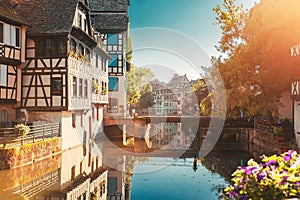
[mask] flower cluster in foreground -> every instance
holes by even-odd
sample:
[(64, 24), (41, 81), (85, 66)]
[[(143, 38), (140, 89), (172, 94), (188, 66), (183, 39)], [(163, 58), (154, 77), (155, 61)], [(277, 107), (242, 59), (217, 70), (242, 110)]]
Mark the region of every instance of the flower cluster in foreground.
[(248, 166), (239, 167), (232, 175), (233, 185), (228, 186), (224, 191), (223, 199), (245, 200), (250, 199), (254, 200), (261, 199), (286, 199), (291, 198), (300, 197), (300, 154), (293, 150), (289, 150), (288, 152), (284, 153), (279, 156), (275, 155), (269, 157), (263, 156), (262, 159), (262, 163), (259, 164), (252, 159), (248, 161)]

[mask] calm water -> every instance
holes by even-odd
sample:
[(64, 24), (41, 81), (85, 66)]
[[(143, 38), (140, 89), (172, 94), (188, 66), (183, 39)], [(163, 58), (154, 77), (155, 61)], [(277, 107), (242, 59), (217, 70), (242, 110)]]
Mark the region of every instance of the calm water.
[[(71, 199), (81, 200), (92, 199), (93, 194), (97, 192), (97, 200), (123, 200), (126, 195), (125, 191), (129, 192), (132, 200), (202, 200), (219, 199), (223, 190), (229, 183), (231, 174), (238, 166), (243, 165), (255, 154), (262, 155), (257, 149), (261, 149), (249, 142), (238, 133), (221, 135), (216, 145), (208, 155), (200, 159), (196, 158), (200, 149), (202, 135), (197, 135), (198, 140), (194, 140), (195, 136), (192, 132), (194, 124), (190, 123), (191, 126), (167, 123), (154, 125), (145, 129), (149, 132), (149, 138), (143, 142), (139, 137), (135, 142), (135, 146), (131, 147), (131, 151), (142, 151), (152, 149), (161, 153), (154, 156), (144, 152), (143, 158), (134, 158), (129, 152), (125, 155), (117, 151), (120, 147), (113, 143), (109, 146), (107, 141), (103, 142), (103, 138), (99, 139), (100, 143), (91, 143), (86, 147), (80, 147), (72, 149), (61, 154), (26, 166), (11, 170), (0, 170), (0, 200), (13, 199), (53, 200), (66, 200), (67, 196), (73, 195)], [(129, 190), (119, 191), (129, 182), (131, 186)], [(108, 166), (107, 180), (103, 172), (107, 169), (100, 165)], [(172, 152), (179, 152), (174, 159)], [(186, 149), (188, 153), (183, 155)], [(121, 172), (114, 169), (124, 170)], [(100, 187), (97, 189), (90, 189)]]
[(167, 158), (169, 163), (168, 166), (160, 166), (160, 163), (164, 162), (166, 158), (153, 158), (148, 162), (139, 162), (136, 166), (134, 174), (132, 178), (131, 200), (154, 200), (152, 199), (160, 200), (183, 200), (181, 199), (189, 200), (202, 199), (204, 200), (217, 199), (220, 195), (218, 188), (223, 188), (227, 185), (227, 181), (223, 177), (216, 173), (213, 173), (207, 169), (198, 161), (198, 167), (196, 171), (193, 170), (193, 165), (194, 159), (191, 158), (174, 160)]

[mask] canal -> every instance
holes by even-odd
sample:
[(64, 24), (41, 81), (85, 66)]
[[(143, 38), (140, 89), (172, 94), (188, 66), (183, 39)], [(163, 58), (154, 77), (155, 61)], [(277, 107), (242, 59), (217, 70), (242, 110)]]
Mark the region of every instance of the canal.
[[(0, 193), (0, 199), (62, 200), (66, 199), (75, 200), (130, 200), (153, 200), (169, 200), (220, 199), (223, 189), (229, 184), (231, 174), (238, 166), (245, 165), (250, 158), (258, 159), (262, 153), (269, 155), (283, 151), (276, 140), (275, 136), (266, 132), (259, 134), (251, 129), (228, 130), (222, 132), (217, 142), (205, 157), (199, 157), (199, 152), (207, 133), (199, 129), (193, 134), (195, 123), (186, 124), (176, 123), (162, 123), (150, 124), (143, 127), (127, 127), (127, 145), (123, 144), (123, 127), (117, 126), (109, 127), (86, 146), (79, 146), (25, 166), (13, 169), (0, 171), (1, 184)], [(259, 141), (270, 141), (271, 137), (275, 142), (265, 143)], [(296, 148), (291, 144), (290, 148)]]

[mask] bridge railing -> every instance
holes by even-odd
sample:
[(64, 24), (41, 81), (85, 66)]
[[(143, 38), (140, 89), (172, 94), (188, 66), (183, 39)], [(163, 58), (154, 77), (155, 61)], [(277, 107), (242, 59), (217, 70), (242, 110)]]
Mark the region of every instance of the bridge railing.
[(0, 128), (0, 148), (5, 148), (9, 146), (21, 146), (25, 144), (32, 143), (34, 143), (38, 141), (42, 141), (48, 138), (51, 138), (60, 136), (60, 123), (49, 123), (51, 124), (47, 124), (35, 125), (29, 126), (30, 130), (28, 134), (24, 135), (22, 135), (15, 133), (15, 129), (13, 128)]

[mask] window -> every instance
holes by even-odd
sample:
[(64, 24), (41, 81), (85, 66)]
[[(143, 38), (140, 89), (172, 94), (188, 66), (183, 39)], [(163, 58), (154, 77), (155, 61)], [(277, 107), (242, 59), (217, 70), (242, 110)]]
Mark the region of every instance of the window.
[(109, 91), (118, 91), (118, 78), (116, 77), (109, 77), (108, 88)]
[(108, 186), (107, 186), (109, 194), (110, 193), (116, 193), (117, 191), (117, 178), (108, 178)]
[(15, 38), (16, 43), (16, 47), (20, 47), (20, 29), (18, 28), (16, 28), (16, 40)]
[(86, 80), (84, 80), (84, 97), (87, 98), (88, 96), (88, 81)]
[(36, 55), (41, 57), (44, 56), (48, 57), (51, 56), (65, 56), (66, 54), (66, 44), (63, 40), (56, 38), (43, 38), (37, 41), (36, 50)]
[(107, 38), (108, 36), (108, 44), (111, 45), (117, 45), (118, 43), (118, 34), (108, 34)]
[(79, 81), (79, 97), (82, 97), (83, 95), (83, 79), (80, 78)]
[(84, 49), (81, 43), (80, 45), (79, 43), (78, 48), (78, 55), (84, 55)]
[(7, 66), (5, 65), (0, 65), (0, 86), (7, 86)]
[(85, 58), (87, 62), (90, 62), (91, 60), (90, 50), (88, 49), (87, 48), (85, 52), (86, 52)]
[(75, 178), (75, 167), (74, 165), (71, 169), (71, 180), (74, 180)]
[(76, 42), (72, 39), (70, 39), (70, 50), (74, 52), (76, 52)]
[(50, 39), (46, 39), (45, 42), (45, 55), (49, 55), (47, 56), (51, 55), (52, 45), (52, 40)]
[(86, 33), (87, 29), (87, 21), (88, 20), (84, 19), (84, 25), (83, 23), (84, 27), (84, 30)]
[(78, 13), (78, 27), (82, 28), (82, 15)]
[(107, 68), (106, 62), (108, 62), (104, 59), (100, 59), (102, 60), (102, 68), (105, 73), (107, 71), (106, 67)]
[(57, 95), (61, 95), (62, 93), (62, 79), (60, 78), (53, 78), (52, 81), (52, 85), (51, 90), (52, 88), (52, 94)]
[(64, 55), (66, 51), (66, 46), (64, 42), (63, 41), (59, 41), (58, 44), (58, 55)]
[(77, 77), (73, 77), (73, 97), (77, 97)]
[(3, 43), (3, 23), (0, 23), (0, 43)]
[(1, 110), (0, 113), (0, 122), (7, 122), (7, 117), (8, 119), (7, 115), (8, 117), (7, 112), (6, 110)]
[(114, 67), (118, 66), (118, 55), (116, 54), (109, 54), (111, 58), (112, 57), (111, 61), (110, 59), (108, 65)]

